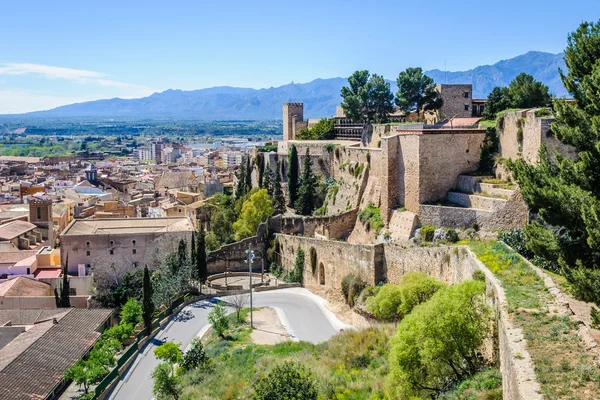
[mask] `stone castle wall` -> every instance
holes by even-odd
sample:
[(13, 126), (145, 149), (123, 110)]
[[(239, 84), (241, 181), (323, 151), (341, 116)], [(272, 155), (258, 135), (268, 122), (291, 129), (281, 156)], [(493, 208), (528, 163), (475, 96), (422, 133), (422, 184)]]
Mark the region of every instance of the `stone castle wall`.
[[(555, 119), (550, 117), (536, 117), (536, 110), (524, 110), (505, 113), (498, 131), (498, 135), (500, 140), (499, 151), (501, 157), (507, 159), (515, 159), (522, 158), (529, 163), (537, 163), (539, 151), (543, 144), (547, 147), (551, 155), (555, 150), (565, 156), (573, 159), (576, 155), (574, 149), (570, 146), (566, 145), (558, 140), (551, 132), (551, 126)], [(518, 133), (519, 129), (522, 129), (522, 141), (519, 140)]]

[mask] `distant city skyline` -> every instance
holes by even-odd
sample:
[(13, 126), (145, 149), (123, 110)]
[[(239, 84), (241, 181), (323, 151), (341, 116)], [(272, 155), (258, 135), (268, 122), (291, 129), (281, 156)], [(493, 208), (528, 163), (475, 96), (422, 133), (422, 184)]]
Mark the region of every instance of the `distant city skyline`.
[(366, 69), (394, 80), (399, 71), (411, 66), (452, 71), (461, 71), (511, 58), (531, 50), (558, 53), (563, 51), (569, 34), (584, 20), (595, 21), (600, 13), (600, 3), (592, 0), (579, 1), (577, 7), (553, 7), (546, 1), (519, 2), (510, 0), (494, 5), (469, 0), (461, 2), (433, 1), (426, 3), (381, 1), (366, 3), (353, 0), (327, 2), (311, 0), (293, 3), (269, 0), (221, 2), (180, 1), (174, 4), (155, 1), (135, 2), (119, 2), (112, 0), (96, 3), (71, 1), (49, 2), (39, 0), (30, 2), (10, 2), (2, 6), (3, 18), (0, 30), (0, 114), (26, 112), (91, 100), (117, 97), (135, 98), (170, 89), (190, 90), (218, 86), (266, 88), (294, 82), (303, 83), (319, 78), (347, 77), (356, 69)]

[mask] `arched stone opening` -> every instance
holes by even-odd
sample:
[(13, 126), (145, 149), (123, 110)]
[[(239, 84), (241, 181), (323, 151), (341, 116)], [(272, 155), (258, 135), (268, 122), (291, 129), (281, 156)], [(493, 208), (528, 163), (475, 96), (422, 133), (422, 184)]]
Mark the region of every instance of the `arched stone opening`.
[(323, 262), (319, 263), (319, 284), (321, 285), (325, 285), (325, 270)]

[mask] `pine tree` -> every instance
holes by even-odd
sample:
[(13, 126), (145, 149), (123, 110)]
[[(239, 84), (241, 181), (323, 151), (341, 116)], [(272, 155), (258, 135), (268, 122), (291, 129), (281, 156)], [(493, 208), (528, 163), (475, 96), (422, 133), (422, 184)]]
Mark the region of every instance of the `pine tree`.
[[(281, 214), (285, 213), (286, 209), (285, 202), (285, 197), (282, 189), (281, 182), (280, 166), (277, 162), (277, 170), (273, 184), (272, 196), (273, 202), (272, 200), (273, 207), (275, 211), (275, 214)], [(269, 172), (272, 173), (272, 171)]]
[(68, 253), (65, 258), (65, 262), (62, 273), (63, 277), (62, 282), (60, 293), (60, 307), (64, 307), (66, 308), (71, 307), (70, 302), (70, 283), (68, 279)]
[(152, 300), (153, 292), (152, 285), (149, 272), (147, 264), (144, 269), (143, 284), (142, 297), (143, 317), (144, 325), (147, 331), (147, 334), (150, 334), (152, 329), (152, 318), (154, 311), (154, 305)]
[(297, 199), (298, 192), (299, 170), (299, 164), (297, 150), (295, 146), (296, 145), (292, 145), (288, 157), (288, 170), (287, 172), (288, 178), (289, 206), (293, 208)]
[(300, 214), (305, 215), (312, 215), (315, 208), (316, 194), (316, 179), (312, 171), (312, 162), (309, 149), (307, 147), (302, 177), (300, 183), (300, 187), (298, 191), (298, 197), (295, 204), (296, 211)]
[(600, 118), (600, 64), (596, 62), (600, 57), (600, 23), (583, 23), (576, 31), (570, 34), (564, 59), (569, 71), (560, 73), (563, 84), (577, 102), (569, 103), (564, 100), (554, 100), (556, 122), (552, 126), (551, 131), (563, 143), (573, 146), (578, 154), (578, 159), (569, 159), (558, 154), (554, 160), (546, 147), (540, 149), (539, 162), (534, 165), (528, 164), (521, 159), (508, 164), (531, 211), (538, 216), (525, 229), (528, 250), (546, 261), (557, 264), (581, 299), (600, 303), (600, 173), (600, 126), (597, 122)]
[(198, 236), (196, 255), (196, 277), (201, 283), (205, 282), (208, 276), (207, 265), (207, 259), (205, 237), (205, 233), (203, 225), (201, 225), (200, 230)]

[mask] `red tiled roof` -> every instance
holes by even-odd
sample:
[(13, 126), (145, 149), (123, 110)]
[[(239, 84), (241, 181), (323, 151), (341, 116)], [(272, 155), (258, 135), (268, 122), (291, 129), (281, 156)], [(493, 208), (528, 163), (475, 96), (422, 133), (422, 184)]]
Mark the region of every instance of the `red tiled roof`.
[(0, 296), (21, 296), (25, 297), (38, 296), (46, 296), (50, 294), (51, 286), (44, 282), (39, 281), (35, 279), (22, 276), (0, 283)]
[[(23, 351), (0, 371), (0, 399), (22, 400), (43, 399), (60, 383), (66, 369), (72, 365), (86, 353), (93, 345), (100, 335), (97, 331), (110, 315), (113, 310), (99, 309), (69, 309), (68, 313)], [(3, 351), (10, 346), (12, 342), (2, 349)]]

